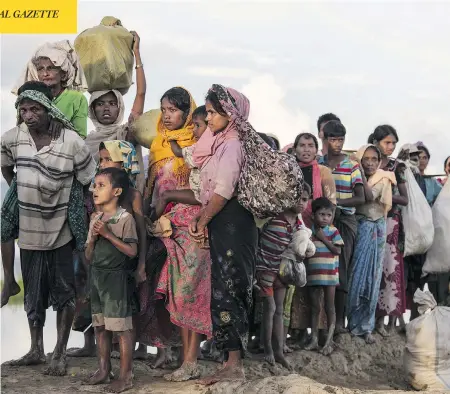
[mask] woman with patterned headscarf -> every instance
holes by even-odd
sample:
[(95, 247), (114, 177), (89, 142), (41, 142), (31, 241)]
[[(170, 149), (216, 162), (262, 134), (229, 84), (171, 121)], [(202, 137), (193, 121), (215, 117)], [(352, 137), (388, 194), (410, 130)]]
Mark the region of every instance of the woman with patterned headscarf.
[[(181, 334), (184, 355), (182, 367), (164, 377), (171, 381), (182, 381), (196, 378), (200, 376), (197, 364), (197, 355), (201, 334), (210, 337), (212, 332), (210, 308), (211, 288), (211, 266), (209, 250), (200, 247), (189, 235), (188, 226), (199, 213), (200, 206), (182, 203), (168, 205), (159, 221), (170, 221), (171, 235), (155, 234), (164, 244), (167, 256), (156, 284), (151, 290), (155, 292), (158, 306), (148, 300), (155, 298), (149, 292), (149, 286), (145, 286), (141, 297), (142, 313), (141, 320), (142, 328), (137, 340), (150, 346), (157, 346), (159, 351), (155, 367), (161, 366), (165, 359), (165, 348), (179, 344), (178, 333)], [(169, 142), (174, 141), (182, 148), (195, 144), (193, 132), (194, 127), (192, 117), (196, 104), (188, 91), (181, 87), (174, 87), (163, 94), (161, 101), (161, 114), (158, 121), (157, 134), (150, 148), (149, 174), (146, 195), (153, 203), (159, 200), (166, 191), (189, 189), (190, 170), (182, 157), (176, 157)], [(157, 315), (153, 311), (162, 305), (169, 314), (172, 325), (164, 326), (162, 314)], [(171, 330), (176, 325), (178, 330)]]
[(190, 227), (190, 233), (199, 242), (203, 242), (208, 228), (212, 265), (211, 285), (212, 289), (211, 310), (214, 338), (218, 349), (228, 354), (228, 358), (223, 367), (215, 374), (202, 380), (202, 384), (210, 384), (226, 379), (238, 379), (244, 377), (242, 358), (246, 351), (249, 333), (249, 318), (253, 302), (252, 291), (253, 287), (257, 240), (257, 229), (252, 214), (237, 201), (237, 187), (244, 161), (243, 150), (239, 135), (247, 129), (256, 140), (260, 138), (247, 121), (250, 108), (249, 100), (239, 91), (214, 84), (206, 96), (206, 103), (208, 127), (194, 149), (194, 161), (201, 170), (201, 200), (203, 207), (201, 214), (195, 218)]

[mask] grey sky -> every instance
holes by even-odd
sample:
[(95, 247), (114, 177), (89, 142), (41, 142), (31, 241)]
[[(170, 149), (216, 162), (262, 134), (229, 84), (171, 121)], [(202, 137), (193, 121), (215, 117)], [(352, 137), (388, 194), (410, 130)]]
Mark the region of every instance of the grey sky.
[[(212, 1), (191, 3), (181, 2), (83, 2), (79, 6), (79, 32), (100, 22), (103, 16), (112, 15), (121, 19), (124, 26), (139, 33), (141, 37), (141, 50), (148, 83), (146, 109), (156, 108), (161, 94), (172, 86), (181, 85), (189, 89), (199, 105), (212, 82), (229, 85), (247, 94), (251, 102), (250, 120), (258, 131), (277, 134), (284, 145), (292, 141), (297, 133), (304, 131), (316, 133), (315, 122), (319, 114), (332, 111), (340, 117), (348, 129), (347, 148), (358, 148), (378, 124), (390, 123), (398, 130), (401, 144), (421, 140), (429, 147), (432, 155), (429, 171), (442, 173), (443, 161), (450, 153), (450, 136), (446, 127), (450, 120), (450, 51), (450, 26), (448, 22), (450, 2), (266, 2), (228, 3)], [(9, 92), (34, 49), (42, 43), (66, 38), (73, 40), (76, 36), (18, 35), (1, 37), (1, 127), (2, 133), (15, 125), (14, 96)], [(125, 97), (128, 112), (134, 95), (133, 87)]]

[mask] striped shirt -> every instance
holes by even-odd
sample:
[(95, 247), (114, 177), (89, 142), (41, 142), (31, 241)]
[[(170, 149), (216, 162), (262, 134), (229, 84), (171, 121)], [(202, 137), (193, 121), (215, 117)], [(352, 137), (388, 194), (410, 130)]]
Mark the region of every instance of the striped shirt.
[(256, 269), (259, 271), (270, 271), (278, 273), (279, 272), (282, 256), (288, 247), (292, 239), (294, 232), (301, 226), (301, 222), (298, 220), (296, 224), (293, 226), (289, 223), (282, 213), (275, 218), (271, 219), (264, 227), (260, 236), (257, 257)]
[[(338, 164), (332, 171), (333, 176), (336, 186), (336, 199), (347, 199), (353, 197), (353, 191), (356, 185), (363, 184), (360, 168), (359, 164), (355, 161), (351, 160), (347, 155), (340, 164)], [(355, 207), (342, 207), (338, 205), (340, 209), (350, 214), (355, 214)], [(328, 161), (328, 157), (326, 155), (320, 158), (319, 163), (328, 167), (329, 167)]]
[(96, 165), (86, 145), (76, 132), (67, 129), (63, 129), (59, 138), (38, 151), (26, 125), (22, 124), (8, 131), (2, 135), (1, 148), (1, 167), (16, 166), (19, 212), (19, 237), (18, 244), (21, 249), (34, 250), (51, 250), (56, 249), (70, 242), (72, 238), (67, 219), (67, 213), (69, 198), (74, 176), (84, 185), (88, 185), (95, 174)]

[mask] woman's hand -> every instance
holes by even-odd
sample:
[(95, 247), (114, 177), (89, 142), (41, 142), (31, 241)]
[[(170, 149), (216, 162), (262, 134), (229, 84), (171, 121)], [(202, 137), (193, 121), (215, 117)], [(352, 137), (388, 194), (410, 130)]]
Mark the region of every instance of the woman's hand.
[(140, 38), (136, 31), (130, 31), (130, 32), (133, 36), (133, 50), (134, 54), (138, 53), (140, 49)]
[(189, 234), (193, 237), (196, 242), (201, 242), (204, 240), (205, 236), (205, 227), (204, 223), (203, 226), (200, 221), (200, 215), (199, 215), (190, 223), (189, 228)]

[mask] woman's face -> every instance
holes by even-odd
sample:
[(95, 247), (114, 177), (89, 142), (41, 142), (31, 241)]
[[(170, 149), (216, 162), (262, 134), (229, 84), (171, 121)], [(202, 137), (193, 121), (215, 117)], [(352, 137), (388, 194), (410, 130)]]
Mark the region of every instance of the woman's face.
[(383, 155), (388, 157), (392, 155), (396, 147), (397, 142), (398, 142), (395, 136), (393, 135), (389, 135), (377, 143), (377, 145)]
[(99, 168), (102, 170), (108, 168), (116, 168), (120, 169), (124, 167), (122, 162), (116, 162), (112, 161), (111, 155), (107, 149), (101, 149), (99, 152)]
[(94, 112), (97, 119), (102, 125), (111, 125), (115, 123), (118, 117), (120, 111), (117, 98), (113, 92), (110, 92), (98, 98), (94, 103)]
[(367, 148), (361, 160), (361, 164), (363, 168), (364, 172), (367, 177), (372, 176), (377, 170), (379, 166), (380, 162), (378, 154), (376, 150), (372, 148)]
[(161, 101), (161, 106), (162, 118), (165, 128), (171, 131), (180, 129), (184, 126), (186, 119), (184, 112), (179, 109), (166, 98)]
[(450, 158), (448, 159), (447, 159), (445, 167), (445, 172), (447, 176), (450, 176)]
[(418, 156), (419, 160), (419, 170), (423, 172), (427, 168), (429, 161), (429, 159), (426, 153), (422, 151), (420, 151)]
[(229, 118), (220, 114), (217, 112), (209, 101), (206, 101), (205, 105), (206, 107), (207, 114), (208, 114), (206, 119), (208, 126), (213, 134), (222, 131), (227, 127), (229, 122)]
[(36, 67), (38, 73), (38, 77), (40, 81), (45, 83), (46, 85), (51, 87), (60, 86), (66, 77), (66, 73), (59, 67), (55, 66), (52, 61), (48, 58), (39, 58)]
[(298, 161), (307, 164), (315, 160), (317, 153), (317, 149), (314, 140), (310, 138), (301, 137), (299, 140), (297, 145), (295, 149), (295, 155)]

